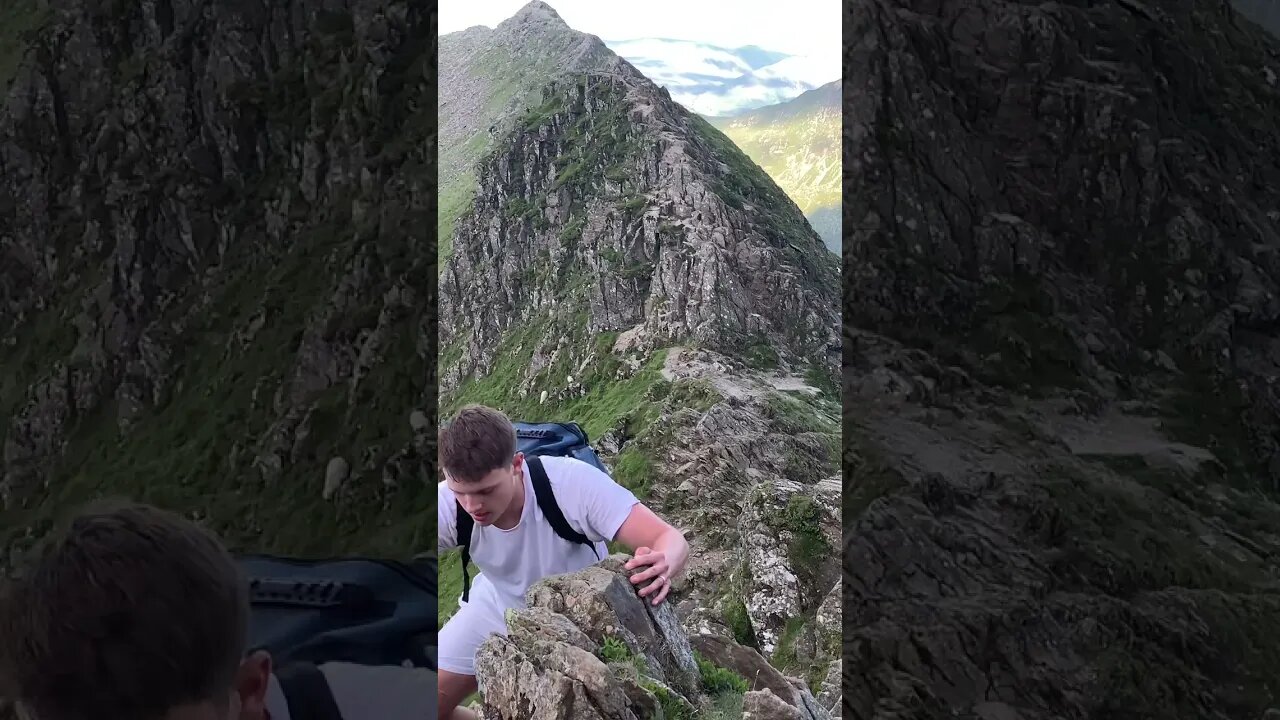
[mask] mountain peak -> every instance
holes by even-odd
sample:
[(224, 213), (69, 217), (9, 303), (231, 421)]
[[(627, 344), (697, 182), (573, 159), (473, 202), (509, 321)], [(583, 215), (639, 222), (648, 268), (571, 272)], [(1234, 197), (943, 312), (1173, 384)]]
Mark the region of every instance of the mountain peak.
[(502, 25), (520, 25), (532, 23), (551, 24), (567, 28), (568, 26), (555, 9), (548, 4), (539, 0), (532, 0), (510, 18), (502, 23)]

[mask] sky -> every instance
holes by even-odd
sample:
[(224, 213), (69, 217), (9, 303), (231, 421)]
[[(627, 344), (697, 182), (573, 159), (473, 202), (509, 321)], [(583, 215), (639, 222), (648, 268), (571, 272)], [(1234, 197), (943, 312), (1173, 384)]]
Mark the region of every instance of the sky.
[[(567, 24), (577, 30), (595, 35), (607, 42), (651, 37), (698, 41), (727, 48), (756, 45), (764, 49), (799, 55), (817, 55), (834, 58), (837, 68), (833, 78), (839, 75), (842, 11), (841, 0), (650, 0), (622, 3), (599, 0), (546, 0)], [(446, 34), (477, 25), (494, 26), (517, 12), (528, 0), (439, 0), (439, 34)]]

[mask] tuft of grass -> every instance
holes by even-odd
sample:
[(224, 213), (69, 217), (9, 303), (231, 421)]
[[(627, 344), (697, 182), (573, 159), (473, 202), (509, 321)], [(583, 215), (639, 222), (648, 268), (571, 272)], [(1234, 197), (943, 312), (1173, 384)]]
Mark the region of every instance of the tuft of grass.
[(797, 646), (801, 641), (813, 618), (804, 616), (795, 616), (788, 620), (779, 639), (778, 644), (771, 659), (772, 664), (784, 673), (790, 673), (810, 670), (804, 664), (800, 650)]
[(613, 663), (626, 663), (634, 667), (642, 677), (649, 672), (647, 660), (643, 657), (633, 654), (624, 642), (614, 636), (607, 636), (597, 654), (604, 662)]
[(640, 685), (653, 694), (658, 701), (662, 713), (661, 720), (697, 720), (694, 712), (685, 701), (664, 687), (657, 684), (650, 680), (641, 678)]
[(695, 660), (698, 666), (704, 691), (711, 695), (716, 695), (724, 693), (746, 693), (750, 685), (741, 675), (717, 665), (704, 657), (699, 653), (695, 652)]
[(760, 650), (759, 641), (747, 610), (740, 594), (736, 594), (725, 598), (722, 602), (722, 616), (725, 623), (731, 630), (738, 644)]

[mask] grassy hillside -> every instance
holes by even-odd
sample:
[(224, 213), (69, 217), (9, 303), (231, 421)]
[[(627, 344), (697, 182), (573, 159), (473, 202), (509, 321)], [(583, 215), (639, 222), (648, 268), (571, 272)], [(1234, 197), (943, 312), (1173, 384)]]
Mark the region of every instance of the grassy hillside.
[(799, 96), (791, 101), (730, 117), (709, 118), (710, 123), (722, 131), (775, 181), (798, 206), (829, 248), (838, 253), (840, 243), (841, 169), (841, 128), (840, 95), (838, 82)]

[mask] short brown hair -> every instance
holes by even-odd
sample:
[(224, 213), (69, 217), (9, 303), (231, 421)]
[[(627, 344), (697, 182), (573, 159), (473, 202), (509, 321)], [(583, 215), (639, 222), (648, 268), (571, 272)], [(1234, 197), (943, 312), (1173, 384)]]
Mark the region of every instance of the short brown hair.
[(22, 705), (39, 720), (86, 720), (103, 717), (144, 720), (163, 717), (173, 706), (211, 702), (224, 708), (245, 648), (249, 608), (246, 582), (228, 551), (214, 535), (181, 516), (147, 505), (110, 501), (84, 508), (63, 531), (49, 537), (25, 574), (9, 582), (0, 605), (0, 676), (3, 694)]
[(439, 452), (441, 467), (457, 480), (465, 482), (478, 481), (492, 471), (510, 464), (515, 456), (516, 440), (514, 426), (508, 417), (498, 410), (480, 405), (468, 405), (460, 410), (452, 421), (439, 431)]

